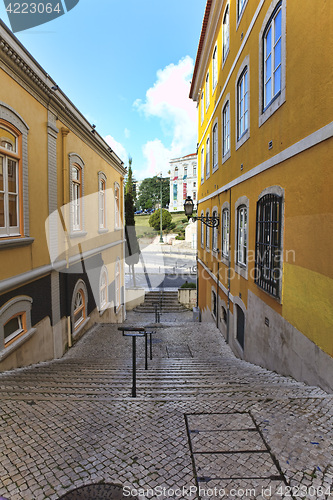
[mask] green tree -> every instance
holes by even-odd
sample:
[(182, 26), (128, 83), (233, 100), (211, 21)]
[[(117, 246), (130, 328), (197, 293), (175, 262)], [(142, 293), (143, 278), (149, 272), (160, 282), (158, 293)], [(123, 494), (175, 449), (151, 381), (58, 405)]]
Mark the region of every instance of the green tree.
[[(161, 178), (156, 176), (144, 179), (141, 184), (138, 197), (140, 208), (146, 209), (154, 207), (156, 204), (160, 204), (160, 198)], [(162, 208), (168, 205), (170, 201), (170, 178), (162, 178)]]
[[(173, 226), (172, 225), (172, 216), (168, 210), (163, 209), (162, 212), (162, 228), (163, 230), (168, 229)], [(160, 209), (156, 211), (150, 216), (149, 221), (149, 225), (158, 231), (160, 228)]]
[(128, 266), (132, 269), (132, 273), (134, 286), (136, 286), (135, 273), (134, 266), (139, 260), (140, 253), (140, 249), (136, 234), (135, 225), (135, 219), (134, 215), (135, 209), (133, 198), (133, 184), (132, 163), (132, 159), (130, 156), (129, 161), (129, 165), (127, 179), (125, 187), (125, 236), (126, 240), (125, 251), (125, 261)]

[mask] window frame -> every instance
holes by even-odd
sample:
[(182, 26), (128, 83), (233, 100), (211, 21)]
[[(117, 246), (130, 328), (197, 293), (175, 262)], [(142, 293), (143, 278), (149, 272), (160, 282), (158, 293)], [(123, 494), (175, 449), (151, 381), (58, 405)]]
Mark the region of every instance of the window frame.
[(121, 290), (120, 269), (120, 260), (118, 256), (116, 261), (115, 268), (115, 298), (114, 303), (115, 311), (118, 312), (121, 305)]
[(98, 175), (98, 223), (99, 233), (102, 233), (108, 231), (107, 226), (107, 193), (106, 184), (107, 178), (104, 172), (99, 172)]
[(213, 173), (217, 170), (219, 166), (218, 161), (219, 163), (219, 157), (218, 152), (219, 150), (218, 137), (219, 132), (218, 131), (218, 119), (216, 119), (213, 126), (212, 133), (213, 146), (212, 151), (212, 173)]
[[(1, 147), (1, 152), (3, 156), (14, 158), (18, 163), (17, 169), (18, 173), (18, 210), (17, 214), (18, 222), (18, 230), (15, 234), (8, 234), (5, 230), (0, 233), (0, 247), (28, 245), (35, 241), (30, 236), (29, 208), (28, 163), (28, 136), (29, 128), (27, 124), (15, 110), (5, 103), (0, 101), (0, 127), (6, 130), (16, 138), (16, 151), (12, 151), (5, 147)], [(9, 231), (11, 233), (15, 231)]]
[(208, 109), (210, 104), (210, 94), (209, 89), (210, 85), (209, 72), (209, 70), (206, 75), (205, 84), (205, 111), (207, 112)]
[(115, 214), (115, 230), (117, 230), (121, 229), (121, 218), (120, 220), (121, 214), (121, 210), (120, 205), (121, 199), (120, 190), (120, 186), (116, 181), (114, 184), (114, 194)]
[[(207, 223), (206, 225), (205, 223), (205, 231), (206, 249), (208, 251), (210, 251), (210, 228)], [(210, 209), (206, 210), (206, 213), (205, 216), (207, 222), (210, 215)]]
[(202, 146), (201, 151), (201, 184), (203, 184), (205, 179), (205, 171), (206, 167), (205, 158), (205, 148), (206, 147)]
[[(245, 268), (247, 266), (248, 256), (248, 240), (247, 242), (248, 237), (247, 224), (248, 218), (247, 207), (244, 205), (240, 205), (237, 210), (237, 265)], [(243, 218), (243, 227), (241, 227), (241, 222)]]
[[(227, 58), (230, 51), (230, 5), (229, 2), (226, 6), (223, 16), (222, 29), (222, 62), (224, 66), (224, 64)], [(227, 32), (227, 37), (226, 35)]]
[[(88, 233), (85, 230), (84, 198), (84, 183), (85, 177), (84, 173), (85, 169), (85, 165), (83, 160), (78, 154), (74, 153), (69, 154), (70, 190), (70, 237), (73, 238), (84, 236)], [(79, 188), (80, 196), (76, 203), (73, 190), (74, 184), (78, 185), (73, 176), (73, 169), (75, 168), (79, 170), (80, 176), (80, 183)], [(75, 224), (75, 207), (79, 206), (80, 221), (79, 225)]]
[[(88, 322), (90, 318), (89, 319), (88, 312), (88, 295), (87, 288), (85, 282), (80, 278), (76, 283), (76, 284), (73, 290), (71, 304), (71, 316), (72, 334), (74, 338), (78, 335)], [(79, 294), (82, 298), (82, 304), (79, 308), (75, 308), (77, 298)], [(82, 319), (79, 321), (75, 321), (75, 316), (78, 311), (82, 311)]]
[(238, 29), (239, 25), (244, 13), (246, 7), (248, 2), (248, 0), (237, 0), (237, 23), (236, 30)]
[[(219, 250), (218, 245), (218, 227), (214, 226), (213, 228), (212, 226), (212, 251), (216, 253)], [(214, 207), (212, 211), (212, 217), (218, 217), (218, 208), (216, 207)]]
[[(246, 196), (242, 196), (235, 202), (234, 209), (234, 229), (235, 227), (234, 236), (234, 253), (235, 271), (247, 280), (248, 278), (248, 263), (249, 241), (250, 230), (249, 229), (249, 200)], [(245, 263), (239, 261), (239, 241), (240, 243), (239, 234), (239, 209), (246, 208), (246, 226), (245, 230), (246, 244), (246, 258)]]
[[(99, 307), (100, 313), (102, 313), (110, 306), (109, 295), (109, 279), (107, 267), (104, 265), (101, 269), (100, 275), (99, 286)], [(103, 279), (105, 276), (105, 284), (103, 280)], [(105, 296), (104, 300), (103, 298), (103, 293)]]
[[(283, 267), (282, 263), (283, 255), (283, 236), (284, 224), (283, 220), (284, 214), (284, 190), (279, 186), (274, 186), (270, 188), (266, 188), (259, 196), (257, 202), (256, 225), (255, 256), (255, 262), (254, 283), (262, 290), (280, 302), (282, 294), (282, 277)], [(264, 246), (268, 251), (268, 263), (274, 262), (273, 250), (276, 248), (278, 253), (278, 265), (272, 268), (269, 264), (268, 267), (262, 265), (263, 260), (261, 251)], [(269, 215), (272, 215), (272, 209), (276, 208), (276, 204), (279, 204), (276, 213), (278, 221), (268, 220), (263, 220), (268, 211), (264, 210), (269, 206)], [(263, 267), (268, 270), (269, 277), (261, 275), (259, 269)], [(275, 240), (273, 227), (273, 223), (277, 224), (276, 233), (277, 239), (277, 243), (273, 243)], [(271, 272), (277, 270), (279, 275), (277, 279), (272, 278)], [(261, 263), (259, 265), (259, 254), (261, 255), (260, 259)]]
[[(249, 56), (246, 56), (241, 65), (237, 74), (235, 81), (235, 94), (236, 98), (235, 103), (235, 111), (236, 119), (235, 128), (236, 146), (236, 150), (242, 146), (250, 137), (250, 118), (251, 120), (250, 111), (250, 60)], [(240, 135), (239, 127), (239, 123), (240, 119), (239, 112), (240, 103), (239, 100), (240, 86), (240, 82), (244, 80), (245, 74), (247, 81), (247, 92), (243, 93), (243, 98), (246, 93), (246, 104), (247, 108), (244, 107), (244, 130)], [(247, 128), (245, 128), (245, 115), (247, 112)], [(245, 90), (245, 84), (244, 87)]]
[(230, 211), (229, 204), (222, 207), (221, 218), (221, 255), (224, 259), (228, 259), (229, 257), (230, 239)]
[(205, 164), (205, 173), (206, 181), (210, 176), (210, 136), (208, 136), (206, 140), (206, 145)]
[[(230, 108), (230, 95), (229, 93), (223, 104), (222, 111), (222, 164), (231, 156), (231, 137)], [(228, 112), (228, 119), (226, 123), (226, 109)], [(226, 141), (228, 144), (228, 148), (226, 151)], [(226, 135), (226, 131), (229, 133)], [(228, 141), (225, 140), (228, 139)]]
[(200, 217), (201, 218), (200, 225), (201, 231), (200, 236), (201, 234), (201, 241), (200, 239), (201, 244), (201, 248), (204, 248), (205, 246), (205, 226), (203, 222), (204, 215), (204, 211), (202, 209)]
[[(14, 297), (5, 303), (0, 309), (0, 362), (4, 359), (25, 342), (36, 332), (36, 328), (32, 328), (31, 323), (31, 313), (33, 301), (31, 297), (21, 295)], [(5, 341), (5, 336), (4, 329), (8, 322), (18, 316), (20, 316), (22, 328), (15, 331), (11, 335), (9, 340)]]
[[(259, 95), (259, 128), (283, 105), (286, 100), (286, 0), (273, 0), (266, 13), (259, 35), (259, 80), (260, 84)], [(275, 15), (281, 8), (281, 90), (265, 107), (264, 90), (264, 37)]]
[(215, 44), (212, 57), (212, 95), (213, 95), (217, 86), (218, 80), (218, 51), (217, 44)]
[(204, 106), (205, 108), (204, 94), (204, 90), (202, 90), (201, 95), (200, 103), (201, 109), (201, 124), (203, 124), (205, 113)]

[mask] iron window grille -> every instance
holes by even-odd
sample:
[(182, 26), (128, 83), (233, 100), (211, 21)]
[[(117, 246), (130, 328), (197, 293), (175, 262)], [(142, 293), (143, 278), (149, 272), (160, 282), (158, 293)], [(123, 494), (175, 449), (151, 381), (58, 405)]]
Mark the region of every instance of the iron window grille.
[(282, 203), (282, 197), (272, 194), (267, 194), (257, 202), (256, 237), (255, 275), (255, 283), (261, 288), (276, 298), (279, 298), (280, 294), (281, 270), (281, 225)]

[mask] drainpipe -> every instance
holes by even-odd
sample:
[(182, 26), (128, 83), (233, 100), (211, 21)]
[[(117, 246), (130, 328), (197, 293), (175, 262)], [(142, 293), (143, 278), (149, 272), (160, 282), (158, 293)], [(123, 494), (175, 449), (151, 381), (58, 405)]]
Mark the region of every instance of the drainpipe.
[[(68, 164), (66, 142), (67, 135), (69, 134), (69, 129), (64, 127), (61, 129), (62, 137), (62, 166), (63, 188), (62, 207), (66, 206), (69, 202), (68, 173)], [(61, 217), (63, 224), (63, 228), (65, 236), (65, 247), (66, 269), (65, 290), (65, 294), (66, 312), (68, 312), (69, 297), (68, 288), (68, 280), (69, 258), (69, 236), (66, 221)], [(71, 326), (71, 320), (70, 315), (67, 314), (67, 326), (68, 348), (72, 347)], [(71, 223), (68, 220), (67, 223)]]
[(227, 306), (227, 344), (229, 344), (230, 326), (230, 290), (231, 282), (230, 284), (231, 278), (230, 279), (231, 269), (231, 187), (229, 190), (229, 241), (228, 262), (228, 285)]

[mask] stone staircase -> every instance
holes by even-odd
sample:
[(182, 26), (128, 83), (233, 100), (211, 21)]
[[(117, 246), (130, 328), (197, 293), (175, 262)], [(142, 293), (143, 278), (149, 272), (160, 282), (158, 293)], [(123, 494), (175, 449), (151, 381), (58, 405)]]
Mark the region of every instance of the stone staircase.
[(166, 313), (179, 312), (183, 312), (188, 310), (178, 302), (178, 291), (168, 291), (162, 290), (160, 291), (151, 291), (145, 294), (145, 299), (144, 303), (138, 306), (134, 310), (135, 312), (146, 313), (155, 313), (155, 307), (157, 304), (159, 310), (161, 314)]

